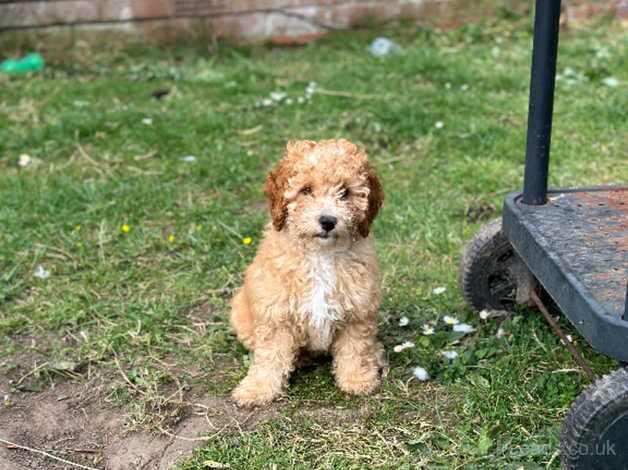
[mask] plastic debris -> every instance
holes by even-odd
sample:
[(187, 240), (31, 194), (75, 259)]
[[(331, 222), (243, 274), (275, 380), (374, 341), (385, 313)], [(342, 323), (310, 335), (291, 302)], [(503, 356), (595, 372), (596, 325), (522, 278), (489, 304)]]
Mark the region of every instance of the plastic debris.
[(7, 73), (23, 73), (40, 71), (44, 68), (45, 62), (42, 56), (37, 53), (31, 53), (20, 59), (7, 59), (0, 64), (0, 71)]
[(373, 41), (369, 47), (370, 53), (376, 57), (384, 57), (394, 52), (398, 52), (402, 50), (401, 46), (400, 46), (393, 41), (387, 38), (383, 37), (378, 37)]

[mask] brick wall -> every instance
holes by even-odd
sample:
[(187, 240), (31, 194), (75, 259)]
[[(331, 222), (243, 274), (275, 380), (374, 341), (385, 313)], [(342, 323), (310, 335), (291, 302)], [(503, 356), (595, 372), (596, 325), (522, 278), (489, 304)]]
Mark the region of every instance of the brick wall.
[[(168, 27), (170, 33), (182, 32), (193, 18), (205, 18), (211, 31), (217, 36), (228, 36), (253, 39), (270, 38), (280, 42), (301, 42), (323, 35), (326, 31), (345, 28), (362, 23), (384, 22), (401, 18), (414, 19), (445, 26), (482, 19), (495, 14), (501, 9), (508, 8), (525, 12), (532, 4), (532, 0), (46, 0), (2, 0), (0, 4), (0, 30), (23, 29), (72, 25), (135, 25), (149, 35)], [(624, 20), (628, 18), (628, 0), (564, 0), (566, 19), (577, 19), (603, 13), (613, 14)]]

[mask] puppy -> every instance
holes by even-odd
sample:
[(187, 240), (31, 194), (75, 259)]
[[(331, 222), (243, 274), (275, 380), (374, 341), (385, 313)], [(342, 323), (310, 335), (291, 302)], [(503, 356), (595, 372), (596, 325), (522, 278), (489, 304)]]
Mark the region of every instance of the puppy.
[(288, 143), (283, 158), (268, 176), (265, 186), (272, 222), (267, 227), (255, 258), (246, 272), (243, 285), (232, 300), (231, 324), (242, 344), (254, 354), (247, 375), (231, 394), (239, 406), (265, 405), (279, 397), (287, 386), (289, 377), (302, 355), (332, 353), (332, 370), (337, 384), (346, 394), (367, 395), (379, 387), (380, 369), (385, 366), (383, 349), (376, 339), (376, 317), (381, 298), (380, 277), (370, 229), (384, 199), (383, 187), (369, 164), (364, 150), (345, 140), (319, 141), (293, 141)]

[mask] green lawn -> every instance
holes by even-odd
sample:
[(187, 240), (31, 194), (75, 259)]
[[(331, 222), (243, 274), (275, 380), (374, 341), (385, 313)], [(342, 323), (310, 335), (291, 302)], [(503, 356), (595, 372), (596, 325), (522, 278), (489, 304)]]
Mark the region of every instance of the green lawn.
[[(562, 417), (587, 381), (540, 315), (533, 311), (502, 320), (479, 320), (464, 303), (457, 285), (457, 267), (464, 243), (489, 219), (499, 216), (504, 195), (522, 186), (531, 38), (530, 20), (518, 19), (446, 31), (410, 28), (337, 34), (302, 48), (221, 45), (209, 51), (205, 41), (156, 45), (134, 42), (78, 43), (53, 59), (42, 74), (0, 79), (0, 359), (29, 349), (30, 339), (39, 338), (38, 354), (83, 365), (72, 375), (79, 380), (86, 365), (112, 372), (111, 399), (131, 414), (130, 427), (165, 426), (165, 390), (176, 384), (202, 388), (205, 393), (226, 394), (244, 375), (250, 358), (228, 330), (228, 303), (256, 249), (267, 215), (261, 185), (288, 139), (346, 138), (366, 146), (388, 197), (373, 230), (384, 279), (380, 334), (392, 366), (379, 394), (366, 398), (346, 398), (333, 384), (327, 361), (296, 373), (284, 399), (273, 406), (271, 417), (250, 431), (221, 433), (180, 468), (203, 469), (205, 460), (230, 464), (232, 468), (393, 468), (558, 466), (557, 431)], [(625, 28), (605, 22), (565, 31), (561, 38), (558, 68), (564, 79), (557, 82), (551, 173), (551, 185), (608, 184), (628, 181), (626, 150), (628, 97)], [(614, 368), (614, 363), (591, 350), (562, 316), (559, 320), (600, 375)], [(383, 34), (396, 39), (404, 51), (376, 59), (366, 50), (372, 39)], [(474, 325), (477, 331), (458, 341), (441, 319), (446, 313)], [(285, 91), (293, 104), (263, 105), (273, 91)], [(424, 383), (412, 378), (412, 367), (423, 365), (434, 379)], [(318, 85), (310, 100), (298, 103), (311, 81)], [(417, 346), (395, 354), (392, 347), (409, 339)], [(436, 324), (434, 336), (420, 334), (425, 322)], [(443, 359), (441, 349), (458, 350), (458, 359)], [(150, 95), (159, 88), (171, 91), (159, 101)], [(11, 37), (4, 36), (0, 50), (8, 54)], [(44, 279), (34, 276), (39, 265), (50, 274)], [(24, 168), (17, 163), (23, 153), (32, 158)], [(116, 359), (133, 387), (120, 379)], [(605, 84), (606, 77), (618, 78), (619, 87)], [(397, 326), (402, 315), (410, 319), (408, 327)], [(442, 295), (432, 293), (435, 287), (447, 287)], [(505, 337), (495, 337), (501, 322)]]

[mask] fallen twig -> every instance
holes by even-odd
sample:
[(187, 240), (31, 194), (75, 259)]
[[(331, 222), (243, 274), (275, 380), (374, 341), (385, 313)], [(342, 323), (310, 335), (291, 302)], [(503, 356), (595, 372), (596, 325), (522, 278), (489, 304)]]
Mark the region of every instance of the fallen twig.
[(388, 99), (391, 97), (384, 95), (377, 95), (367, 94), (355, 93), (344, 91), (336, 90), (332, 90), (317, 88), (314, 94), (319, 94), (323, 95), (345, 97), (359, 99), (372, 99), (381, 100)]
[(19, 449), (34, 453), (39, 454), (54, 460), (79, 468), (87, 470), (98, 470), (98, 469), (73, 462), (56, 456), (47, 452), (40, 450), (17, 444), (0, 438), (0, 442), (4, 443), (8, 449)]

